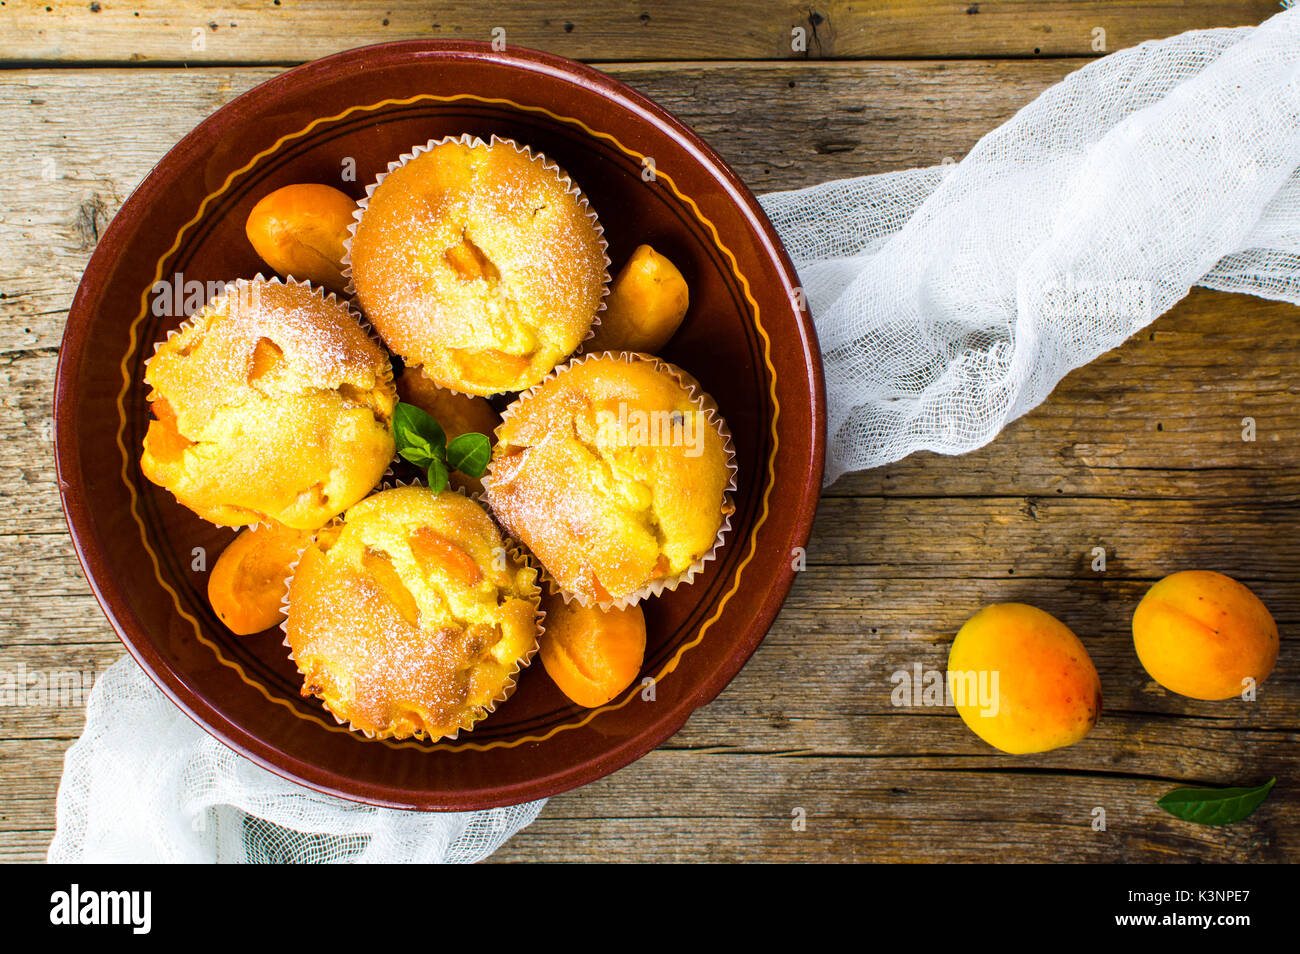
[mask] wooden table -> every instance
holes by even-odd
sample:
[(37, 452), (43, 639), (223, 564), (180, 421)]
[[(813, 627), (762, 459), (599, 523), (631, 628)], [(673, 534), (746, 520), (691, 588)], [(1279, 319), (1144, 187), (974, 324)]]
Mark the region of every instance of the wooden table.
[[(549, 802), (540, 819), (495, 856), (503, 860), (1300, 860), (1296, 754), (1300, 731), (1299, 593), (1293, 582), (1300, 570), (1300, 312), (1263, 300), (1198, 291), (1140, 335), (1065, 380), (1049, 400), (982, 451), (954, 459), (925, 454), (840, 481), (825, 494), (804, 571), (765, 643), (730, 687), (664, 746), (616, 775)], [(52, 378), (67, 308), (95, 239), (126, 196), (168, 147), (217, 107), (290, 65), (356, 45), (407, 37), (484, 38), (504, 26), (507, 41), (590, 61), (662, 102), (718, 148), (756, 192), (960, 158), (983, 133), (1103, 49), (1192, 29), (1260, 21), (1278, 10), (1275, 2), (932, 2), (792, 4), (741, 0), (590, 4), (518, 0), (483, 15), (480, 3), (397, 0), (96, 0), (9, 0), (0, 7), (0, 161), (9, 191), (0, 208), (0, 672), (103, 669), (123, 653), (78, 568), (60, 510), (50, 444)], [(891, 707), (891, 673), (915, 665), (942, 669), (953, 632), (984, 603), (1029, 600), (1064, 619), (1087, 642), (1105, 687), (1105, 715), (1084, 743), (1033, 758), (998, 755), (973, 736), (950, 709)], [(1273, 611), (1284, 634), (1282, 661), (1254, 703), (1192, 703), (1155, 687), (1135, 660), (1128, 628), (1133, 605), (1153, 579), (1189, 566), (1220, 569), (1251, 585)], [(40, 860), (51, 837), (63, 753), (83, 728), (80, 705), (0, 707), (0, 858)], [(1273, 796), (1250, 820), (1224, 829), (1194, 827), (1163, 814), (1154, 801), (1177, 783), (1252, 784), (1277, 775)], [(1091, 570), (1094, 547), (1106, 548), (1106, 572)], [(1094, 808), (1105, 808), (1106, 831), (1093, 830)], [(1243, 441), (1244, 417), (1256, 421), (1256, 440)], [(790, 49), (802, 29), (807, 50)]]

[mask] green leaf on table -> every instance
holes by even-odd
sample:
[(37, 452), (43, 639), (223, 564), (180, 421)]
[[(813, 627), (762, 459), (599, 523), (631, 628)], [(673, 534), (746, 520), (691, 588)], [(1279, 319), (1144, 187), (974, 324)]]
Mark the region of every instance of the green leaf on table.
[(489, 438), (482, 433), (470, 432), (461, 435), (451, 441), (446, 447), (446, 457), (448, 465), (453, 469), (474, 478), (478, 478), (482, 476), (490, 459), (491, 452)]
[(1181, 819), (1204, 825), (1226, 825), (1243, 819), (1252, 814), (1265, 799), (1276, 782), (1276, 778), (1272, 778), (1268, 782), (1254, 788), (1236, 787), (1217, 789), (1195, 788), (1179, 788), (1173, 790), (1158, 800), (1157, 805), (1167, 812)]
[(445, 456), (446, 438), (443, 429), (431, 415), (414, 405), (398, 402), (393, 413), (393, 431), (398, 454), (416, 466), (423, 468), (429, 467), (432, 461)]
[(436, 493), (440, 493), (448, 486), (448, 472), (446, 464), (441, 456), (435, 456), (427, 468), (428, 487)]

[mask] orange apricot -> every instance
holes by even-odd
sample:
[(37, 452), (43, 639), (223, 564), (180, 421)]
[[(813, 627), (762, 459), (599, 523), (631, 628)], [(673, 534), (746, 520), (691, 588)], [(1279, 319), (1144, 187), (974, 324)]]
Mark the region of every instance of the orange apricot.
[(347, 280), (342, 276), (344, 247), (357, 205), (355, 201), (339, 190), (322, 184), (306, 183), (286, 186), (265, 195), (251, 210), (245, 226), (246, 235), (258, 254), (271, 269), (283, 276), (309, 281), (342, 292)]
[(1213, 571), (1182, 571), (1163, 578), (1149, 589), (1134, 613), (1132, 625), (1135, 649), (1143, 666), (1158, 684), (1180, 695), (1203, 700), (1222, 700), (1241, 695), (1246, 688), (1262, 682), (1273, 670), (1279, 651), (1279, 633), (1273, 617), (1252, 590), (1229, 577)]
[(566, 605), (559, 596), (547, 600), (544, 634), (540, 646), (540, 654), (545, 670), (565, 695), (578, 705), (593, 708), (609, 702), (635, 680), (642, 666), (646, 643), (645, 619), (639, 606), (606, 611), (572, 602)]
[(647, 244), (637, 248), (613, 281), (604, 312), (592, 340), (585, 348), (586, 352), (613, 351), (634, 351), (653, 354), (659, 351), (678, 329), (689, 307), (689, 288), (682, 274), (671, 261)]
[(277, 625), (283, 616), (282, 601), (291, 567), (312, 537), (312, 533), (275, 525), (243, 529), (218, 557), (208, 580), (208, 596), (211, 606), (223, 623), (237, 635), (252, 635)]
[(948, 686), (960, 717), (975, 734), (994, 747), (1012, 754), (1038, 753), (1073, 744), (1086, 736), (1100, 716), (1102, 700), (1099, 676), (1084, 645), (1072, 631), (1049, 613), (1027, 604), (1007, 603), (990, 605), (966, 621), (954, 639), (948, 659)]

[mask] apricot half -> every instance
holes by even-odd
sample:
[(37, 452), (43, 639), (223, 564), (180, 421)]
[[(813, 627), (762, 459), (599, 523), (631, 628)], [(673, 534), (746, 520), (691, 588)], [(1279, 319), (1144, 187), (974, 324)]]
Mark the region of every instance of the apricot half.
[(220, 555), (213, 567), (208, 582), (208, 595), (211, 606), (223, 623), (237, 635), (249, 635), (261, 632), (278, 624), (283, 617), (282, 600), (286, 593), (286, 581), (292, 566), (312, 537), (312, 533), (275, 525), (243, 529)]
[(659, 351), (677, 331), (689, 307), (689, 289), (684, 277), (671, 261), (647, 244), (637, 248), (613, 281), (604, 312), (592, 340), (584, 349), (589, 352), (612, 351), (634, 351), (653, 354)]
[(286, 186), (267, 194), (254, 206), (246, 222), (246, 235), (258, 254), (271, 269), (283, 276), (304, 280), (342, 292), (347, 284), (342, 272), (345, 244), (357, 205), (355, 201), (337, 189), (321, 184), (305, 183)]
[(609, 702), (635, 680), (642, 666), (646, 643), (644, 615), (638, 606), (606, 611), (553, 597), (546, 604), (545, 632), (540, 643), (540, 654), (545, 670), (565, 695), (578, 705), (593, 708)]
[(1135, 611), (1132, 625), (1135, 649), (1143, 666), (1155, 681), (1172, 692), (1200, 700), (1221, 700), (1240, 695), (1250, 682), (1259, 684), (1272, 672), (1278, 656), (1279, 636), (1276, 624), (1266, 607), (1249, 588), (1227, 576), (1213, 571), (1182, 571), (1165, 577), (1150, 588)]
[(958, 714), (974, 733), (994, 747), (1012, 754), (1038, 753), (1073, 744), (1086, 736), (1099, 717), (1102, 701), (1099, 677), (1084, 645), (1068, 627), (1047, 612), (1026, 604), (1008, 603), (988, 606), (965, 623), (953, 641), (948, 662), (948, 682)]

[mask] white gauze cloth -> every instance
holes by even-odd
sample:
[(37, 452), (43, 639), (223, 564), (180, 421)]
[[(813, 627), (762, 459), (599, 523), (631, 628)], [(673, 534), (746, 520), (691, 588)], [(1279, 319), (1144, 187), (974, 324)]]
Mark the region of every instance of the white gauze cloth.
[(1113, 53), (1076, 71), (985, 137), (957, 164), (836, 181), (761, 199), (794, 261), (821, 342), (828, 394), (828, 484), (844, 473), (890, 463), (920, 449), (956, 455), (986, 444), (1009, 422), (1042, 402), (1064, 375), (1126, 340), (1198, 285), (1300, 303), (1300, 10), (1292, 8), (1255, 27), (1192, 32)]
[[(959, 164), (858, 178), (767, 196), (762, 201), (795, 260), (825, 355), (830, 412), (828, 482), (847, 471), (889, 463), (921, 448), (956, 454), (988, 443), (1006, 423), (1040, 403), (1064, 374), (1123, 341), (1198, 285), (1300, 302), (1300, 11), (1289, 11), (1255, 28), (1194, 32), (1112, 54), (1074, 73), (986, 137)], [(91, 692), (85, 734), (69, 751), (58, 799), (57, 832), (49, 853), (51, 861), (471, 861), (484, 857), (537, 816), (541, 802), (478, 814), (423, 814), (375, 809), (309, 792), (253, 765), (202, 732), (158, 691), (128, 657), (106, 671)]]
[(283, 779), (245, 759), (206, 733), (158, 690), (130, 656), (119, 660), (100, 675), (87, 702), (86, 730), (68, 752), (57, 800), (57, 830), (48, 854), (49, 862), (471, 862), (483, 859), (537, 817), (545, 801), (479, 812), (427, 813), (376, 808), (317, 793)]

